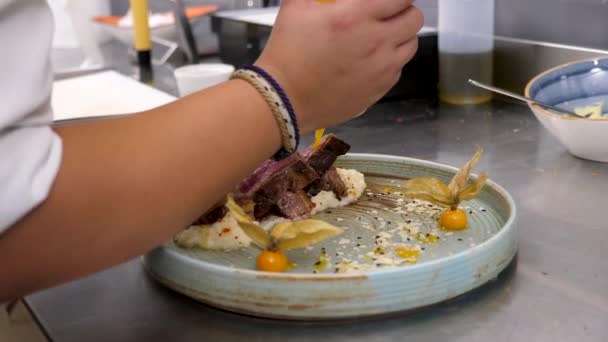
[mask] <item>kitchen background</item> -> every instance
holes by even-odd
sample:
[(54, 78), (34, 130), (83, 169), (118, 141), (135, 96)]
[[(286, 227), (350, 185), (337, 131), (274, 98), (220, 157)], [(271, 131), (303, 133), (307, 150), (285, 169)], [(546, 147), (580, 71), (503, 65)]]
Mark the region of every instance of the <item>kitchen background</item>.
[[(604, 49), (608, 49), (608, 0), (496, 0), (496, 35), (566, 44)], [(218, 4), (228, 9), (232, 9), (262, 6), (262, 0), (190, 0), (185, 4)], [(437, 22), (437, 0), (417, 0), (418, 6), (424, 10), (427, 24), (434, 27)], [(111, 0), (113, 14), (124, 14), (127, 10), (129, 2), (125, 0)], [(171, 9), (171, 2), (167, 0), (150, 0), (150, 6), (153, 11)]]

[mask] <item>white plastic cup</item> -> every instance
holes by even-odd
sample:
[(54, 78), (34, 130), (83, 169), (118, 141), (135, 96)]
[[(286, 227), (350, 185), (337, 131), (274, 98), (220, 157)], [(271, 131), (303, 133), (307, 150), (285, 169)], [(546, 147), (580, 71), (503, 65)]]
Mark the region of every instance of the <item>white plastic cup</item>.
[(185, 66), (175, 69), (174, 74), (177, 84), (179, 94), (181, 97), (186, 96), (195, 92), (201, 90), (217, 85), (228, 80), (235, 69), (232, 65), (217, 63), (211, 64), (197, 64)]

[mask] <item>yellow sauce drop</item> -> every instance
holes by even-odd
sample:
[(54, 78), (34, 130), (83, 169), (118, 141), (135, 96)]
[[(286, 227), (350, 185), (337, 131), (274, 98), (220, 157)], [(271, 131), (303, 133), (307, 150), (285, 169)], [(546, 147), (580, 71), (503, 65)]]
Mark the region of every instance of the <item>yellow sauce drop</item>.
[(314, 268), (317, 272), (320, 272), (326, 268), (328, 263), (327, 260), (328, 259), (324, 256), (321, 256), (317, 262), (315, 263)]
[(316, 130), (315, 131), (315, 139), (313, 144), (313, 148), (317, 150), (320, 146), (321, 140), (325, 132), (325, 128), (321, 128)]
[(385, 187), (383, 190), (383, 192), (387, 194), (391, 194), (393, 191), (394, 190), (390, 187)]
[(318, 260), (314, 265), (314, 270), (318, 272), (320, 272), (326, 268), (328, 263), (327, 253), (326, 252), (325, 248), (322, 248), (321, 251), (320, 256)]
[(409, 264), (414, 264), (417, 262), (420, 252), (420, 250), (415, 248), (405, 247), (398, 247), (395, 249), (395, 253), (397, 256), (407, 260)]

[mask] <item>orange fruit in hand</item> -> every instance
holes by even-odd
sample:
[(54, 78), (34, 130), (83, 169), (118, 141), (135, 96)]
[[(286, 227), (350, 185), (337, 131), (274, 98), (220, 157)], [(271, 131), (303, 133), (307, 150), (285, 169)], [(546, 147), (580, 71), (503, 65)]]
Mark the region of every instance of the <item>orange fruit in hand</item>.
[(465, 212), (461, 209), (457, 209), (451, 210), (451, 209), (443, 212), (440, 217), (439, 221), (439, 225), (443, 228), (447, 230), (463, 230), (467, 228), (467, 216)]
[(288, 259), (286, 255), (281, 251), (272, 251), (266, 250), (261, 252), (258, 256), (256, 260), (257, 269), (262, 271), (275, 272), (283, 272), (287, 270), (288, 266)]

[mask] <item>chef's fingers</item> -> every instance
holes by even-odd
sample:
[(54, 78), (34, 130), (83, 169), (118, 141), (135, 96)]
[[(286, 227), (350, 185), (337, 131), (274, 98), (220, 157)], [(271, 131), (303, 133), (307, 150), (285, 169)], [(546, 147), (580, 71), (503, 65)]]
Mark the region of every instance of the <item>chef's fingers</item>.
[(401, 66), (403, 66), (408, 63), (415, 55), (418, 48), (418, 37), (415, 37), (397, 47), (396, 50), (395, 59), (396, 57)]
[(424, 22), (424, 17), (421, 11), (416, 6), (410, 6), (409, 8), (388, 20), (384, 22), (386, 34), (391, 38), (395, 46), (399, 46), (407, 42), (417, 35), (417, 34), (423, 26)]
[[(408, 8), (412, 6), (414, 0), (358, 0), (362, 9), (370, 13), (374, 18), (382, 20), (389, 19), (400, 14)], [(353, 0), (346, 0), (351, 1)]]

